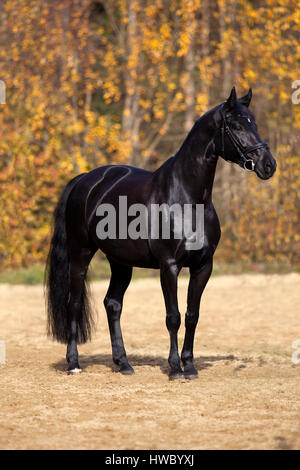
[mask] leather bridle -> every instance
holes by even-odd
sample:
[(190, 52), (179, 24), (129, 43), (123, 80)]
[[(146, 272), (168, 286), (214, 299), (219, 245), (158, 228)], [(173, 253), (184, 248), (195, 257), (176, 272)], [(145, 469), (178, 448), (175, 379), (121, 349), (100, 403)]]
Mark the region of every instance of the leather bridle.
[[(220, 112), (222, 117), (221, 136), (221, 157), (226, 160), (228, 160), (225, 156), (225, 135), (228, 136), (233, 146), (238, 153), (241, 160), (238, 163), (241, 167), (248, 171), (255, 171), (255, 162), (251, 158), (247, 158), (248, 154), (258, 149), (263, 148), (269, 148), (267, 143), (262, 141), (252, 146), (245, 147), (241, 144), (237, 138), (232, 132), (229, 127), (223, 110), (224, 104), (221, 105)], [(242, 115), (238, 115), (238, 116), (247, 118), (249, 120), (248, 116)]]

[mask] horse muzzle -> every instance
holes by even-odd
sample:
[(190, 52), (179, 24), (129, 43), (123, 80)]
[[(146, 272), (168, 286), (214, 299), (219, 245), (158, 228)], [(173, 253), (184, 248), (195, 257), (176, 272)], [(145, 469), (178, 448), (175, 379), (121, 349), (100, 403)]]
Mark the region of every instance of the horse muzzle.
[(276, 161), (270, 153), (271, 152), (265, 152), (263, 156), (257, 161), (255, 166), (255, 170), (254, 170), (258, 177), (264, 180), (266, 180), (272, 177), (276, 171), (277, 165)]

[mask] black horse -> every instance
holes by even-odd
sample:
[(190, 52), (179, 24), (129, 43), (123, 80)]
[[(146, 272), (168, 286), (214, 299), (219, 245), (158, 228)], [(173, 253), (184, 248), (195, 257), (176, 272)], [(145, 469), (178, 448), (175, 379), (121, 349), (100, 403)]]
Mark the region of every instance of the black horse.
[[(193, 346), (195, 329), (198, 321), (201, 296), (212, 271), (213, 256), (219, 241), (221, 232), (218, 218), (212, 202), (212, 190), (217, 162), (219, 156), (255, 173), (262, 179), (269, 179), (275, 173), (276, 163), (267, 144), (261, 140), (258, 134), (254, 116), (248, 109), (252, 95), (251, 88), (247, 94), (238, 100), (234, 87), (228, 99), (198, 119), (175, 156), (168, 159), (160, 168), (152, 172), (126, 165), (104, 166), (78, 176), (71, 180), (63, 191), (55, 213), (55, 226), (48, 259), (48, 330), (56, 340), (67, 344), (68, 373), (80, 372), (78, 358), (77, 343), (83, 343), (90, 339), (93, 324), (89, 306), (85, 281), (89, 263), (98, 248), (106, 255), (111, 267), (111, 279), (104, 303), (107, 314), (112, 346), (113, 360), (123, 374), (135, 373), (127, 360), (121, 332), (120, 319), (124, 294), (131, 280), (133, 266), (160, 269), (160, 279), (166, 307), (166, 323), (170, 336), (170, 378), (184, 377), (189, 379), (197, 377), (197, 372), (193, 364)], [(153, 204), (186, 205), (202, 204), (204, 208), (204, 236), (202, 246), (197, 249), (187, 249), (187, 239), (152, 237), (149, 226), (148, 237), (136, 239), (124, 237), (100, 239), (97, 235), (97, 209), (100, 204), (110, 204), (118, 210), (119, 196), (127, 196), (128, 205), (139, 203), (148, 208)], [(181, 357), (184, 368), (183, 372), (178, 351), (177, 334), (181, 322), (177, 298), (177, 278), (182, 267), (189, 267), (190, 275), (185, 322), (186, 331)]]

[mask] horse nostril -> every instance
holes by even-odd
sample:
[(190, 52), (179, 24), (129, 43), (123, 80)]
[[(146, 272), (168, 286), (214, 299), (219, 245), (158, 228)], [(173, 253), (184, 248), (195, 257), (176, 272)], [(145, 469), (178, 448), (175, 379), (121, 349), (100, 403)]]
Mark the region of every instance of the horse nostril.
[(270, 161), (266, 162), (264, 168), (265, 166), (265, 170), (266, 174), (269, 174), (267, 175), (271, 174), (272, 170), (272, 166), (270, 162), (268, 162)]

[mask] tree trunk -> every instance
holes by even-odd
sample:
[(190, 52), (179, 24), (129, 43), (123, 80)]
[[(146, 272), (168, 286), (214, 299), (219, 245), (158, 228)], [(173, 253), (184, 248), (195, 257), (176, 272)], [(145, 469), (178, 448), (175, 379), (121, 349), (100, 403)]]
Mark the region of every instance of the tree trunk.
[(129, 159), (133, 164), (137, 164), (137, 152), (139, 148), (139, 121), (137, 121), (138, 107), (138, 92), (136, 84), (136, 79), (138, 75), (139, 52), (138, 49), (138, 29), (136, 13), (136, 0), (128, 0), (128, 22), (126, 40), (127, 38), (127, 61), (124, 72), (125, 96), (122, 120), (122, 133), (123, 139), (130, 142), (131, 146), (131, 152)]

